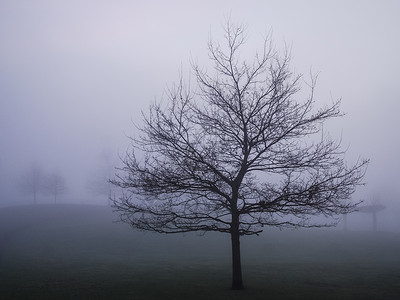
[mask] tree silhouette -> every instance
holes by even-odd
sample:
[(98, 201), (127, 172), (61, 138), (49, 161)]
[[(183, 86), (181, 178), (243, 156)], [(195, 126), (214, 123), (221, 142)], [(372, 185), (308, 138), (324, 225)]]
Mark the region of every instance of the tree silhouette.
[(108, 149), (104, 149), (101, 154), (99, 162), (98, 162), (96, 170), (94, 171), (86, 183), (86, 187), (90, 193), (96, 196), (105, 196), (108, 202), (108, 205), (110, 205), (110, 200), (112, 196), (115, 187), (109, 180), (112, 176), (115, 170), (113, 163), (113, 157), (112, 152)]
[(298, 100), (302, 76), (293, 74), (289, 68), (290, 55), (287, 51), (280, 55), (274, 48), (269, 38), (264, 41), (262, 51), (254, 56), (252, 63), (241, 59), (240, 51), (246, 40), (244, 28), (228, 23), (225, 29), (225, 47), (212, 41), (208, 44), (209, 56), (214, 65), (212, 74), (193, 63), (196, 86), (195, 90), (181, 78), (178, 84), (169, 90), (169, 103), (164, 107), (159, 103), (151, 105), (148, 115), (144, 115), (144, 125), (139, 127), (140, 135), (132, 138), (133, 149), (126, 154), (120, 173), (111, 182), (122, 189), (120, 196), (113, 199), (115, 209), (119, 212), (121, 220), (138, 229), (163, 233), (174, 233), (195, 231), (204, 232), (212, 231), (230, 234), (232, 249), (232, 289), (243, 289), (240, 249), (240, 235), (256, 235), (262, 232), (265, 226), (324, 226), (332, 224), (313, 223), (310, 216), (315, 215), (333, 216), (354, 211), (356, 204), (350, 201), (350, 196), (362, 182), (367, 161), (362, 159), (351, 166), (346, 166), (340, 142), (332, 140), (322, 134), (321, 125), (325, 120), (342, 115), (339, 109), (340, 101), (335, 101), (329, 106), (314, 110), (314, 90), (317, 78), (312, 77), (309, 93), (304, 100)]
[(32, 164), (26, 171), (22, 176), (18, 184), (22, 192), (33, 195), (33, 203), (37, 205), (37, 195), (43, 191), (44, 177), (44, 173), (41, 167), (37, 164)]
[(64, 177), (60, 174), (55, 172), (46, 177), (44, 185), (44, 189), (46, 192), (54, 197), (54, 202), (56, 205), (57, 201), (57, 196), (64, 194), (68, 191), (67, 186), (66, 186)]

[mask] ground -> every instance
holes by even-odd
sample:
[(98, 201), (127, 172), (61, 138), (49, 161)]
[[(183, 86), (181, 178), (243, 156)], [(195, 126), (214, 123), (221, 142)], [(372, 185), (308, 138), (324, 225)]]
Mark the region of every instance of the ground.
[(134, 231), (125, 224), (112, 222), (119, 218), (107, 207), (97, 206), (65, 205), (61, 204), (11, 207), (0, 209), (0, 299), (210, 299), (397, 299), (400, 295), (400, 233), (387, 232), (349, 231), (330, 229), (283, 231), (270, 229), (258, 237), (246, 237), (242, 239), (243, 271), (246, 291), (230, 291), (230, 249), (229, 236), (221, 234), (207, 234), (203, 236), (187, 235), (160, 235)]

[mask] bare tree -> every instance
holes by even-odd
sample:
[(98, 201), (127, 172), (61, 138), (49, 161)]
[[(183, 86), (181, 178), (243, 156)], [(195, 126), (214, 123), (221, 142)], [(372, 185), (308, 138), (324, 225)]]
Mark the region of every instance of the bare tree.
[(115, 187), (109, 180), (112, 176), (115, 170), (113, 164), (113, 158), (111, 150), (104, 149), (101, 154), (97, 169), (95, 170), (86, 183), (86, 187), (90, 193), (96, 196), (106, 196), (108, 203), (112, 196)]
[(37, 205), (37, 195), (42, 192), (43, 192), (44, 174), (44, 173), (41, 167), (37, 164), (32, 164), (30, 168), (24, 173), (19, 182), (19, 186), (24, 193), (31, 194), (33, 197), (33, 203)]
[(57, 196), (64, 194), (68, 191), (68, 189), (66, 185), (64, 177), (59, 174), (59, 173), (55, 172), (49, 175), (48, 175), (45, 181), (44, 185), (44, 189), (46, 193), (52, 195), (54, 198), (54, 202), (56, 205), (57, 201)]
[(168, 92), (169, 102), (166, 107), (156, 103), (150, 107), (149, 114), (144, 116), (144, 126), (138, 127), (141, 135), (132, 138), (133, 148), (123, 161), (123, 167), (112, 183), (121, 188), (121, 195), (113, 200), (115, 209), (119, 212), (121, 220), (138, 229), (163, 233), (172, 233), (196, 231), (203, 232), (214, 231), (230, 234), (232, 250), (232, 289), (243, 289), (240, 249), (240, 235), (256, 235), (262, 232), (264, 226), (286, 226), (303, 227), (332, 225), (334, 220), (326, 224), (314, 223), (309, 216), (322, 215), (330, 217), (354, 211), (357, 204), (351, 202), (350, 197), (362, 180), (368, 161), (361, 160), (350, 166), (346, 165), (339, 141), (332, 140), (322, 134), (322, 123), (331, 118), (341, 116), (338, 101), (319, 109), (314, 109), (314, 91), (316, 80), (312, 76), (309, 93), (303, 101), (298, 100), (302, 76), (293, 74), (289, 68), (290, 56), (286, 51), (282, 56), (274, 49), (270, 39), (266, 39), (261, 52), (250, 62), (241, 59), (239, 52), (245, 43), (244, 27), (228, 24), (225, 30), (225, 48), (215, 42), (209, 41), (209, 56), (214, 65), (214, 73), (210, 74), (194, 63), (193, 68), (197, 88), (193, 90), (182, 80)]

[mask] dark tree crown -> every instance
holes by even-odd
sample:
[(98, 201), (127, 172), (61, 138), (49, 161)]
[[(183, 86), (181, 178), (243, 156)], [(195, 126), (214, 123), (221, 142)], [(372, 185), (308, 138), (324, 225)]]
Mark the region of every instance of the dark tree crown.
[(215, 42), (209, 42), (209, 57), (213, 64), (213, 75), (193, 63), (193, 69), (196, 85), (194, 90), (181, 78), (178, 84), (169, 90), (169, 105), (165, 109), (159, 104), (151, 105), (148, 115), (144, 115), (144, 125), (139, 127), (140, 135), (132, 139), (134, 149), (124, 158), (120, 174), (111, 182), (122, 189), (121, 197), (113, 198), (114, 206), (124, 221), (139, 229), (161, 232), (214, 231), (230, 233), (237, 222), (240, 235), (258, 234), (264, 226), (318, 226), (323, 224), (310, 223), (308, 217), (312, 215), (332, 216), (353, 211), (357, 203), (350, 202), (350, 197), (362, 181), (368, 161), (362, 160), (349, 167), (345, 164), (343, 152), (338, 141), (331, 140), (322, 134), (317, 138), (305, 139), (321, 132), (321, 124), (328, 119), (341, 116), (339, 108), (340, 100), (320, 109), (314, 109), (314, 90), (317, 78), (312, 77), (308, 98), (298, 100), (302, 76), (293, 74), (289, 68), (290, 56), (286, 51), (282, 56), (273, 47), (271, 41), (267, 38), (260, 53), (256, 54), (252, 62), (241, 60), (239, 53), (245, 41), (243, 28), (228, 24), (225, 33), (225, 49)]

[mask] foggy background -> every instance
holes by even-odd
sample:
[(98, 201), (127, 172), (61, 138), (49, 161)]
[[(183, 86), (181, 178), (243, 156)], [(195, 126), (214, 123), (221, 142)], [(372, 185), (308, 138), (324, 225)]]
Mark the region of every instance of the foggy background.
[[(207, 43), (210, 36), (222, 42), (222, 28), (228, 16), (235, 22), (243, 22), (247, 27), (249, 37), (246, 55), (250, 61), (255, 51), (261, 48), (264, 35), (270, 32), (277, 49), (283, 49), (286, 43), (292, 51), (292, 68), (298, 73), (304, 73), (307, 80), (310, 70), (319, 76), (316, 94), (316, 108), (342, 97), (341, 110), (347, 114), (339, 119), (329, 121), (324, 128), (333, 138), (342, 139), (343, 149), (348, 148), (347, 160), (350, 165), (360, 157), (372, 159), (364, 181), (368, 183), (353, 196), (355, 200), (365, 199), (366, 204), (379, 203), (386, 206), (386, 210), (378, 215), (379, 229), (400, 231), (399, 169), (400, 138), (398, 134), (400, 49), (400, 1), (151, 1), (97, 1), (93, 0), (45, 1), (1, 0), (0, 5), (0, 206), (32, 204), (32, 195), (21, 192), (21, 179), (33, 165), (39, 166), (45, 174), (57, 173), (62, 175), (68, 190), (56, 200), (63, 203), (107, 204), (107, 194), (93, 192), (93, 185), (112, 175), (114, 166), (118, 165), (118, 154), (123, 155), (129, 146), (128, 136), (136, 134), (132, 121), (141, 125), (141, 110), (145, 111), (154, 100), (166, 99), (165, 90), (178, 79), (180, 70), (186, 78), (189, 73), (191, 59), (207, 67)], [(369, 228), (372, 222), (368, 216), (357, 214), (348, 219), (349, 228)], [(52, 203), (52, 196), (39, 194), (37, 203)]]

